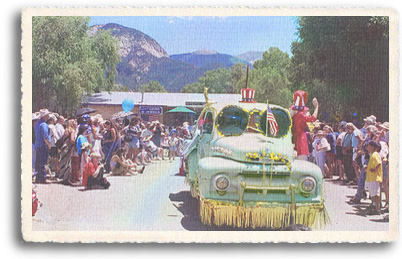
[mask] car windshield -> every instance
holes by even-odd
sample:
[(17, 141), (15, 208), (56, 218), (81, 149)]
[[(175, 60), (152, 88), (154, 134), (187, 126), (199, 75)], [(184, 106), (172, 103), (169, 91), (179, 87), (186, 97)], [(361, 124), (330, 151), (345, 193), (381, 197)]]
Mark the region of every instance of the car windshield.
[(232, 136), (241, 135), (246, 129), (248, 125), (249, 121), (249, 114), (244, 110), (239, 107), (233, 106), (226, 107), (218, 114), (216, 122), (217, 127), (220, 133), (226, 136)]
[(267, 126), (267, 110), (263, 111), (255, 109), (248, 112), (240, 107), (236, 106), (226, 106), (218, 115), (216, 121), (216, 125), (218, 130), (222, 135), (227, 136), (238, 136), (246, 132), (264, 134), (265, 136), (268, 130), (268, 136), (280, 138), (286, 135), (290, 129), (291, 123), (290, 117), (285, 111), (280, 109), (272, 108), (272, 111), (277, 122), (279, 128), (278, 132), (276, 136), (270, 135), (269, 123)]

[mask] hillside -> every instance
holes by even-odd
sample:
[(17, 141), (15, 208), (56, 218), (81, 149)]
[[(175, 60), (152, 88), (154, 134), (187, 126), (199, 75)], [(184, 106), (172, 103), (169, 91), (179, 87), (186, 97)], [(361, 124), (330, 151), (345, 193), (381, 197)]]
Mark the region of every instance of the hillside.
[(246, 61), (250, 64), (252, 64), (257, 60), (261, 60), (262, 58), (263, 52), (257, 51), (249, 51), (247, 52), (246, 52), (236, 56), (238, 58), (242, 60)]
[(214, 67), (222, 67), (229, 68), (237, 63), (242, 63), (247, 64), (247, 62), (241, 59), (231, 55), (218, 53), (213, 51), (203, 50), (190, 53), (170, 55), (170, 58), (184, 62), (192, 64), (198, 68), (209, 67), (213, 66)]
[(121, 58), (121, 62), (117, 66), (118, 74), (116, 78), (116, 83), (122, 84), (134, 90), (138, 90), (141, 85), (147, 83), (151, 80), (157, 80), (164, 86), (167, 91), (172, 92), (179, 92), (183, 86), (189, 83), (195, 82), (203, 73), (193, 65), (169, 58), (167, 53), (158, 42), (147, 35), (137, 30), (116, 24), (107, 24), (105, 25), (96, 25), (91, 27), (90, 34), (96, 33), (97, 30), (110, 30), (113, 36), (118, 39), (120, 43), (119, 54)]
[(117, 64), (118, 75), (116, 77), (116, 83), (126, 86), (135, 91), (139, 89), (141, 85), (147, 83), (152, 80), (159, 81), (164, 88), (169, 92), (180, 92), (183, 87), (188, 84), (193, 83), (207, 71), (223, 67), (228, 68), (237, 63), (243, 63), (248, 64), (248, 62), (233, 56), (212, 51), (206, 50), (201, 50), (191, 53), (181, 54), (169, 56), (160, 44), (155, 40), (149, 36), (135, 29), (122, 26), (118, 24), (110, 23), (112, 24), (96, 25), (92, 26), (88, 33), (91, 35), (95, 34), (98, 30), (110, 30), (112, 35), (117, 38), (120, 43), (119, 50), (119, 54), (121, 58), (121, 62)]

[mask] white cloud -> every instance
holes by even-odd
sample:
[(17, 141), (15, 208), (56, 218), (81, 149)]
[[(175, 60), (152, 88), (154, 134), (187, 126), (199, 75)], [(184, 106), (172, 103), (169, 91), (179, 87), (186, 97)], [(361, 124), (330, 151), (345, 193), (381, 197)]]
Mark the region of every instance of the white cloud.
[(169, 24), (176, 23), (177, 19), (185, 20), (189, 20), (190, 21), (194, 19), (194, 17), (192, 16), (171, 16), (167, 17), (167, 20)]

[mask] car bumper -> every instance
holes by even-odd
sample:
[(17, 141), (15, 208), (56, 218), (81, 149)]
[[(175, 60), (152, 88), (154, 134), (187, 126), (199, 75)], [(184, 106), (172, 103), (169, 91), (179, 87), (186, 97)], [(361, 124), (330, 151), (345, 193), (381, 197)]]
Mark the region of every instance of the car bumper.
[(257, 228), (282, 229), (294, 224), (300, 224), (312, 228), (319, 229), (329, 222), (329, 220), (324, 203), (298, 204), (299, 203), (290, 204), (286, 204), (262, 202), (246, 202), (241, 205), (235, 202), (231, 202), (212, 200), (200, 198), (200, 216), (202, 223), (206, 225), (227, 226), (232, 226), (238, 228)]

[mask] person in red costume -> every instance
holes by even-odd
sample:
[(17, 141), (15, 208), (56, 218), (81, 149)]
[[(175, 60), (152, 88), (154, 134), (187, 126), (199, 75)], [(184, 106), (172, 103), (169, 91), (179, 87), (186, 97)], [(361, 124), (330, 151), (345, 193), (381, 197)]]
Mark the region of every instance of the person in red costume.
[(309, 109), (305, 105), (307, 102), (307, 98), (308, 96), (306, 92), (301, 90), (297, 90), (293, 95), (293, 104), (290, 108), (293, 114), (292, 119), (293, 123), (292, 128), (293, 140), (295, 145), (295, 149), (297, 153), (297, 159), (302, 160), (307, 160), (309, 153), (307, 138), (306, 133), (307, 122), (315, 122), (318, 114), (318, 102), (316, 98), (312, 100), (314, 107), (314, 111), (312, 115), (310, 115), (307, 113)]

